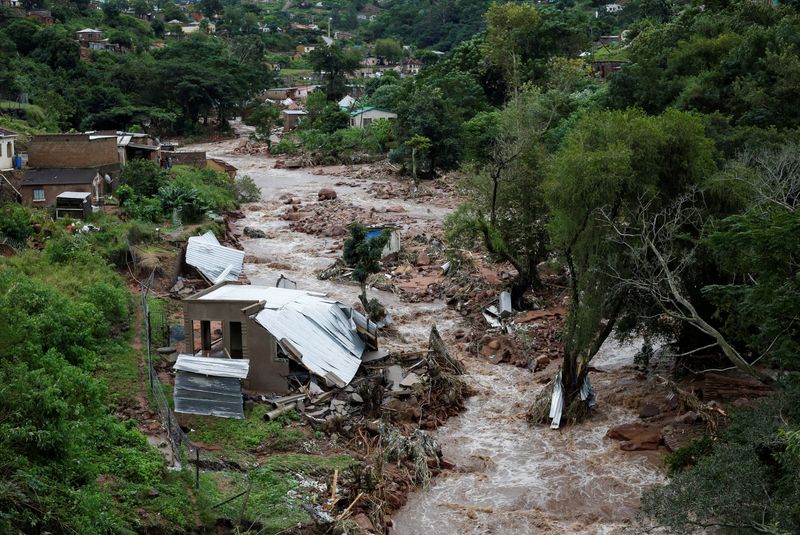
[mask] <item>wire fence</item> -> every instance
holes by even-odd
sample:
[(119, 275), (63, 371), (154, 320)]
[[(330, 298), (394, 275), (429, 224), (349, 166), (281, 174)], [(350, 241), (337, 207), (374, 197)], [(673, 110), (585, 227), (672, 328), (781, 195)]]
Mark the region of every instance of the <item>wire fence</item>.
[(144, 331), (148, 376), (148, 387), (159, 414), (162, 426), (166, 432), (172, 453), (172, 459), (180, 464), (181, 469), (188, 469), (190, 464), (194, 464), (196, 486), (199, 490), (199, 475), (201, 464), (204, 470), (242, 470), (238, 467), (206, 450), (203, 450), (190, 439), (181, 427), (165, 393), (165, 386), (159, 379), (154, 363), (154, 353), (157, 348), (169, 343), (169, 324), (165, 307), (158, 307), (154, 311), (149, 299), (162, 299), (155, 296), (153, 290), (155, 270), (146, 279), (140, 282), (141, 305), (144, 319)]

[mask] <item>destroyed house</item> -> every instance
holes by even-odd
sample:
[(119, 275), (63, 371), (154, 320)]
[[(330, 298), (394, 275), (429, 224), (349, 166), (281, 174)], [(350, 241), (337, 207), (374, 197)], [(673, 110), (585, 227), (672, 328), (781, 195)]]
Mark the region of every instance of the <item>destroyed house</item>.
[[(307, 377), (311, 374), (323, 379), (330, 385), (343, 387), (350, 383), (358, 370), (364, 350), (377, 348), (377, 326), (349, 307), (318, 293), (274, 287), (243, 285), (228, 281), (215, 285), (184, 300), (183, 304), (186, 339), (184, 351), (193, 355), (249, 360), (249, 372), (243, 385), (249, 391), (287, 393), (291, 376)], [(194, 339), (199, 330), (199, 340)]]

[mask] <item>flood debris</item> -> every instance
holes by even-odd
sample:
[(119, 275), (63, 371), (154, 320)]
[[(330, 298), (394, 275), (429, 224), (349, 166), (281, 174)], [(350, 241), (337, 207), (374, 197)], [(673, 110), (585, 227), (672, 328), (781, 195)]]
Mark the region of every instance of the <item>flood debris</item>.
[(186, 263), (195, 268), (211, 285), (224, 281), (234, 281), (238, 279), (243, 267), (244, 257), (244, 252), (228, 247), (222, 246), (212, 232), (208, 231), (204, 235), (189, 237), (186, 252)]

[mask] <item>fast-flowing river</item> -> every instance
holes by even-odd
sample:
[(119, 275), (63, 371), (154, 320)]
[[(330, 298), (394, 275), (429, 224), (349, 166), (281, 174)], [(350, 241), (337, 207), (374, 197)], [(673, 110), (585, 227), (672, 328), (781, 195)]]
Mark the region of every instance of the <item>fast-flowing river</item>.
[[(559, 430), (528, 426), (524, 413), (540, 387), (529, 370), (468, 359), (468, 380), (478, 393), (467, 402), (467, 410), (434, 433), (448, 459), (457, 466), (433, 481), (430, 488), (416, 492), (394, 518), (394, 526), (399, 535), (459, 534), (582, 533), (621, 533), (629, 528), (643, 490), (664, 480), (658, 458), (654, 453), (622, 452), (617, 443), (603, 437), (610, 426), (637, 419), (636, 412), (603, 402), (604, 391), (621, 384), (636, 385), (631, 368), (633, 348), (607, 344), (592, 364), (605, 371), (591, 376), (600, 399), (594, 418), (580, 425)], [(253, 283), (273, 285), (281, 274), (297, 282), (299, 287), (324, 291), (346, 303), (355, 303), (357, 292), (352, 284), (317, 280), (315, 272), (330, 265), (342, 252), (334, 247), (335, 238), (320, 238), (290, 230), (280, 215), (286, 208), (279, 197), (287, 193), (305, 203), (314, 203), (319, 189), (347, 179), (301, 170), (274, 169), (274, 160), (260, 156), (232, 154), (238, 140), (194, 146), (235, 165), (241, 174), (250, 175), (262, 189), (263, 202), (247, 207), (240, 227), (249, 226), (268, 232), (267, 239), (242, 239), (246, 253), (260, 261), (246, 264), (246, 272)], [(389, 292), (375, 293), (397, 319), (404, 349), (414, 344), (424, 345), (431, 325), (436, 323), (445, 337), (460, 326), (460, 318), (442, 303), (405, 303)], [(374, 199), (368, 192), (369, 180), (362, 180), (359, 187), (335, 187), (340, 200), (368, 210), (400, 205), (411, 220), (404, 230), (439, 227), (447, 210), (413, 201)]]

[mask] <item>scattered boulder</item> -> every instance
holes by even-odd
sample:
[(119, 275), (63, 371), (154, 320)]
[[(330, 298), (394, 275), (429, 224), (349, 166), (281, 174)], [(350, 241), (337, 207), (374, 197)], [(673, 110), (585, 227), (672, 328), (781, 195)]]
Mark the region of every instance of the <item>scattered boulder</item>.
[(430, 259), (426, 252), (422, 252), (417, 256), (416, 263), (415, 261), (416, 266), (426, 266), (430, 265)]
[(244, 235), (250, 238), (256, 239), (257, 238), (266, 238), (266, 233), (262, 230), (247, 226), (243, 230)]
[(551, 362), (550, 358), (546, 355), (543, 354), (536, 357), (535, 361), (536, 365), (535, 366), (535, 370), (541, 370), (547, 367)]
[(645, 418), (650, 418), (659, 415), (661, 411), (658, 406), (653, 404), (647, 403), (641, 406), (639, 410), (639, 417), (644, 419)]
[(613, 427), (608, 430), (606, 437), (611, 439), (623, 441), (620, 448), (626, 451), (649, 450), (657, 450), (661, 441), (661, 428), (655, 427), (636, 422)]
[(318, 193), (318, 201), (329, 200), (333, 200), (337, 198), (337, 194), (335, 190), (328, 188), (321, 188)]

